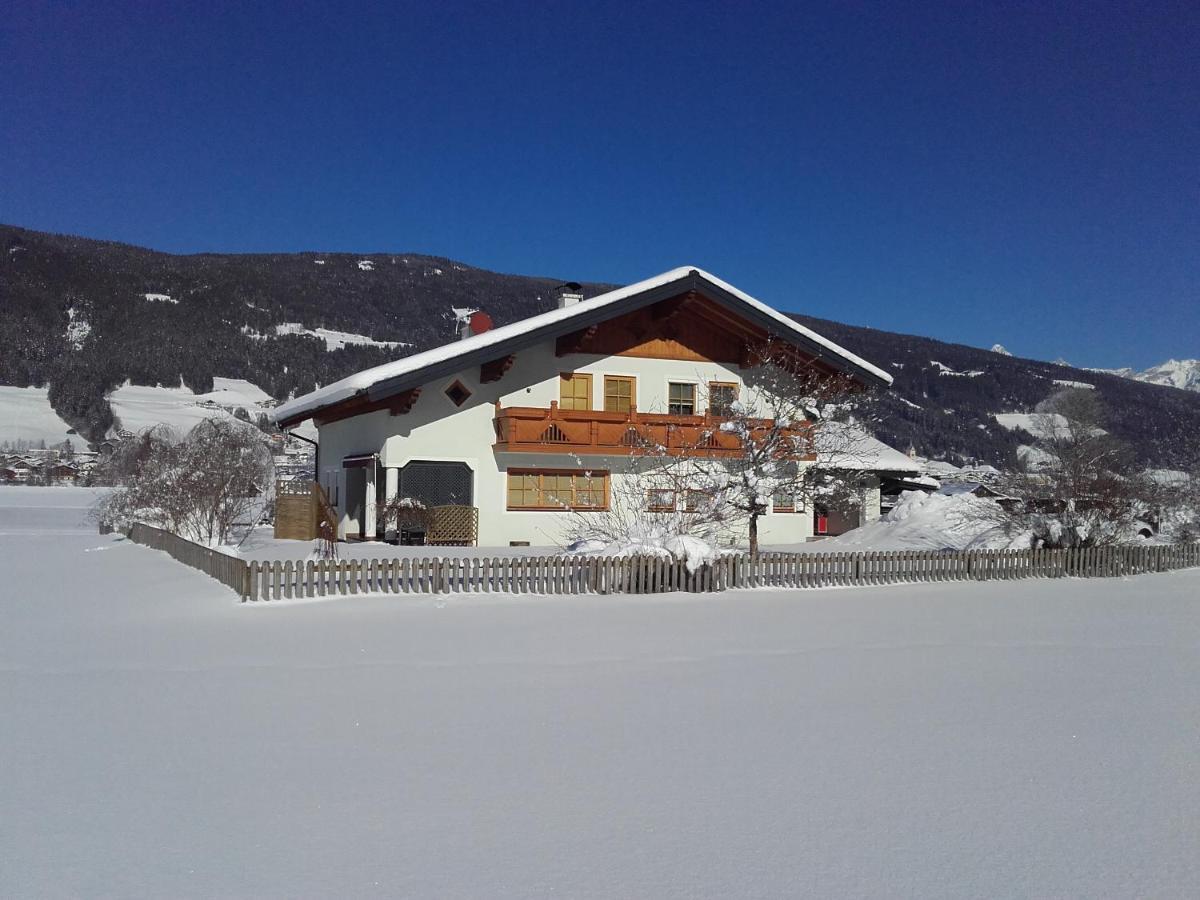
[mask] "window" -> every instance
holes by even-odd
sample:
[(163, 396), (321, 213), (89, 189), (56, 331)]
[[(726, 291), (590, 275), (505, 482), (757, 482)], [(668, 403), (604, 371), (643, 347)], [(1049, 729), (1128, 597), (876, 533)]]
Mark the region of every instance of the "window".
[(772, 510), (777, 513), (792, 513), (796, 512), (796, 506), (794, 496), (788, 491), (784, 490), (780, 490), (775, 492), (772, 499)]
[(566, 410), (590, 410), (592, 406), (592, 378), (591, 374), (573, 373), (563, 373), (560, 377), (560, 408)]
[(606, 509), (608, 502), (608, 473), (596, 471), (522, 470), (508, 470), (508, 509), (520, 510)]
[(714, 502), (714, 497), (707, 491), (696, 489), (690, 489), (686, 492), (685, 503), (685, 510), (688, 512), (702, 512), (710, 510)]
[(647, 491), (647, 510), (653, 512), (671, 512), (675, 510), (675, 491), (668, 489), (651, 489)]
[(604, 410), (610, 412), (628, 412), (633, 409), (636, 402), (635, 387), (635, 379), (631, 377), (606, 375), (604, 379)]
[(670, 382), (669, 386), (668, 403), (668, 413), (674, 415), (694, 415), (696, 406), (695, 402), (696, 386), (692, 383)]
[(444, 390), (446, 395), (456, 406), (461, 406), (471, 396), (471, 392), (459, 381), (457, 380)]
[(733, 406), (738, 399), (739, 393), (738, 385), (734, 383), (713, 382), (709, 383), (709, 412), (714, 415), (725, 416), (729, 415)]

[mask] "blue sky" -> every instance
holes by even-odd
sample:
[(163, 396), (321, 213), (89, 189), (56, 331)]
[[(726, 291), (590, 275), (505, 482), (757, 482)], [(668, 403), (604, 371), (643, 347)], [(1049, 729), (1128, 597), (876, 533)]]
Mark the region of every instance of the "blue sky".
[(624, 283), (685, 263), (699, 264), (780, 308), (982, 346), (998, 341), (1019, 355), (1094, 365), (1150, 365), (1171, 356), (1200, 356), (1200, 8), (1194, 4), (957, 4), (473, 4), (11, 4), (0, 22), (0, 222), (180, 251), (425, 251), (502, 271)]

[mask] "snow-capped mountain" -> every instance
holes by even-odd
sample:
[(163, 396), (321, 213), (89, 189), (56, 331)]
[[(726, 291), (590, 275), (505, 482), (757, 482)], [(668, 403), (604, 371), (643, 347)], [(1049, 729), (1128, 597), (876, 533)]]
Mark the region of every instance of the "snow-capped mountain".
[(1005, 348), (1002, 344), (996, 343), (991, 348), (991, 352), (1006, 356), (1012, 356), (1012, 353)]
[(1102, 372), (1151, 384), (1162, 385), (1187, 390), (1200, 392), (1200, 359), (1175, 360), (1171, 359), (1164, 363), (1139, 372), (1131, 368), (1107, 369), (1094, 368), (1089, 371)]

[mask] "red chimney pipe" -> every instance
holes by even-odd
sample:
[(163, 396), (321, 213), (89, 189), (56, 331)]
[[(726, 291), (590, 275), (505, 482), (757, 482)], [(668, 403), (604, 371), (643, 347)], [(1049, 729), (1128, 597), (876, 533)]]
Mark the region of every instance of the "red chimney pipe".
[(472, 334), (477, 335), (482, 334), (492, 329), (493, 325), (493, 321), (487, 313), (480, 310), (472, 313), (469, 319), (469, 327)]

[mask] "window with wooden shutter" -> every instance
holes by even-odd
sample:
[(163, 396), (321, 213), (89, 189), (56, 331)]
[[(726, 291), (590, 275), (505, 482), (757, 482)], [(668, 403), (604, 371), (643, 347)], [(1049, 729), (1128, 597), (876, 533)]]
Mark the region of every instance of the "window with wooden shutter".
[(561, 511), (567, 509), (606, 509), (608, 505), (608, 473), (598, 471), (542, 470), (509, 470), (507, 478), (508, 488), (508, 510), (538, 510)]
[(590, 410), (592, 406), (592, 375), (582, 373), (563, 373), (560, 377), (560, 408), (566, 410)]
[(610, 412), (628, 412), (633, 408), (636, 401), (635, 384), (635, 378), (624, 376), (606, 376), (604, 378), (604, 410)]
[(696, 410), (696, 385), (691, 383), (670, 382), (669, 386), (668, 403), (668, 413), (674, 415), (694, 415)]

